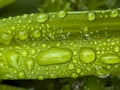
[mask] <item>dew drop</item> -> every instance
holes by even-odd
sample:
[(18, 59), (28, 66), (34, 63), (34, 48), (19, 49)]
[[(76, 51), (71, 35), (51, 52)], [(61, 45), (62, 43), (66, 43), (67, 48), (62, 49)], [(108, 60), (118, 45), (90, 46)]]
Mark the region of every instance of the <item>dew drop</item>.
[(94, 61), (96, 56), (95, 51), (91, 48), (83, 47), (85, 48), (80, 49), (80, 53), (79, 51), (80, 55), (80, 60), (85, 63), (90, 63)]
[(74, 64), (69, 64), (68, 69), (72, 70), (73, 69), (75, 68)]
[(47, 21), (48, 19), (48, 15), (43, 13), (39, 14), (37, 17), (37, 21), (41, 23)]
[(78, 52), (75, 50), (73, 51), (73, 55), (77, 55)]
[(16, 37), (15, 38), (20, 40), (24, 40), (27, 39), (28, 35), (28, 32), (25, 30), (21, 30), (23, 31), (18, 31), (20, 32), (16, 33)]
[(66, 16), (67, 12), (66, 14), (66, 11), (61, 11), (58, 13), (58, 17), (62, 18)]
[(116, 10), (112, 10), (110, 14), (110, 17), (117, 17), (119, 15), (118, 10), (114, 9)]
[(79, 73), (81, 72), (81, 69), (77, 69), (76, 72)]
[(36, 49), (31, 49), (30, 53), (33, 55), (35, 55), (37, 53)]
[(100, 61), (101, 61), (106, 64), (115, 64), (120, 63), (120, 57), (118, 55), (114, 54), (107, 54), (105, 55), (104, 55), (100, 57)]
[(22, 57), (27, 57), (28, 55), (28, 51), (26, 50), (22, 50), (21, 53)]
[(33, 58), (28, 58), (30, 59), (25, 60), (25, 65), (29, 71), (33, 69), (34, 67), (34, 62)]
[(50, 74), (50, 77), (52, 78), (56, 78), (58, 77), (54, 74)]
[(18, 67), (18, 60), (19, 54), (17, 52), (10, 50), (12, 51), (7, 51), (5, 55), (5, 56), (7, 60), (9, 65), (17, 69)]
[(72, 73), (71, 77), (73, 78), (77, 78), (78, 76), (78, 74), (76, 73)]
[(41, 35), (41, 34), (40, 30), (35, 30), (32, 34), (35, 38), (39, 38)]
[(77, 63), (77, 60), (75, 59), (74, 58), (73, 63)]
[(72, 57), (72, 51), (68, 49), (64, 48), (50, 48), (44, 51), (39, 52), (39, 53), (36, 58), (37, 63), (40, 65), (45, 65), (54, 64), (58, 64), (65, 63), (70, 61)]
[(11, 35), (13, 34), (7, 34), (3, 33), (1, 34), (0, 35), (0, 43), (8, 45), (11, 41), (13, 36)]
[(37, 78), (40, 80), (44, 80), (46, 78), (42, 75), (41, 75)]
[(119, 52), (120, 49), (119, 46), (115, 46), (114, 48), (114, 52), (117, 52), (115, 53)]
[(89, 12), (87, 15), (88, 20), (91, 21), (95, 20), (95, 13), (93, 12)]
[(18, 74), (18, 78), (20, 79), (24, 79), (26, 77), (24, 72), (22, 71), (21, 70)]

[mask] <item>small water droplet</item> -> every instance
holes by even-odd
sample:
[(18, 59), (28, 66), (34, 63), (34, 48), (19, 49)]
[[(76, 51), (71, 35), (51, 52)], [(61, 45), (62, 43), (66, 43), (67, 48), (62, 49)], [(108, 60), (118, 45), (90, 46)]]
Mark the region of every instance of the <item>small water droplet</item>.
[(37, 78), (40, 80), (44, 80), (46, 78), (42, 75), (41, 75)]
[(42, 48), (46, 48), (47, 46), (47, 44), (42, 44)]
[(106, 64), (115, 64), (120, 63), (120, 57), (118, 55), (114, 54), (107, 54), (105, 55), (104, 55), (101, 57), (100, 58), (101, 61)]
[(16, 37), (15, 38), (20, 40), (24, 40), (27, 39), (28, 35), (28, 32), (25, 30), (21, 30), (23, 31), (20, 31), (16, 33)]
[(76, 73), (72, 73), (71, 77), (73, 78), (77, 78), (78, 76), (78, 74)]
[(62, 18), (66, 16), (67, 12), (66, 14), (66, 11), (61, 11), (58, 13), (58, 17)]
[(110, 17), (117, 17), (119, 14), (117, 9), (113, 10), (112, 10), (110, 14)]
[(95, 20), (95, 13), (93, 12), (89, 12), (87, 15), (88, 20), (91, 21)]
[(69, 64), (68, 69), (72, 70), (73, 69), (75, 68), (74, 64)]
[(21, 51), (21, 55), (24, 57), (27, 57), (28, 55), (28, 51), (24, 49), (24, 50)]
[(96, 57), (95, 51), (91, 48), (88, 48), (87, 47), (80, 49), (80, 50), (79, 54), (80, 52), (80, 60), (85, 63), (90, 63), (94, 61)]
[(78, 52), (75, 50), (73, 51), (73, 55), (77, 55)]
[(74, 58), (73, 63), (77, 63), (77, 60), (75, 59)]
[(56, 78), (58, 77), (54, 74), (50, 74), (50, 77), (52, 78)]
[(33, 31), (32, 35), (36, 38), (38, 38), (42, 35), (41, 34), (40, 30), (37, 30)]
[(79, 73), (81, 72), (81, 69), (77, 69), (76, 72)]
[(116, 53), (120, 51), (120, 50), (119, 46), (115, 46), (114, 48), (114, 52), (116, 52)]
[(44, 22), (48, 20), (48, 15), (43, 13), (39, 14), (37, 17), (37, 21), (41, 23), (42, 22)]
[(37, 53), (36, 49), (31, 49), (30, 53), (33, 55), (35, 55)]
[(28, 70), (32, 70), (34, 67), (34, 62), (33, 58), (28, 58), (30, 59), (25, 60), (25, 66), (26, 66)]
[(18, 78), (20, 79), (24, 79), (26, 77), (24, 72), (22, 71), (21, 70), (18, 74)]

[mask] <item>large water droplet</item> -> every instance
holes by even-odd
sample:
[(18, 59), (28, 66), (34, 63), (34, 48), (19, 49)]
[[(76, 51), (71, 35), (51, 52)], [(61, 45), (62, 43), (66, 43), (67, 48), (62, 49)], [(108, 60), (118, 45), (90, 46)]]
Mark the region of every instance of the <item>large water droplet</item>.
[(66, 11), (61, 11), (58, 13), (58, 17), (62, 18), (66, 16), (67, 12), (66, 14)]
[(39, 53), (36, 58), (37, 63), (40, 65), (45, 65), (54, 64), (58, 64), (65, 63), (70, 61), (72, 57), (72, 51), (68, 49), (64, 48), (50, 48), (50, 49), (43, 51), (39, 52)]
[(120, 57), (118, 55), (114, 54), (107, 54), (105, 55), (104, 55), (100, 57), (100, 61), (101, 61), (106, 64), (115, 64), (120, 63)]
[(119, 14), (117, 9), (113, 10), (112, 10), (110, 14), (110, 17), (117, 17)]
[(33, 58), (28, 58), (30, 59), (25, 60), (25, 66), (26, 66), (28, 70), (32, 70), (34, 67), (34, 62)]
[(87, 15), (88, 20), (91, 21), (95, 20), (95, 13), (93, 12), (89, 12)]
[(37, 17), (37, 21), (40, 22), (44, 22), (48, 20), (48, 15), (43, 13), (39, 14)]
[(7, 60), (9, 65), (17, 69), (18, 67), (18, 60), (19, 54), (17, 52), (10, 50), (12, 51), (7, 51), (5, 55), (5, 56)]
[(80, 60), (85, 63), (89, 63), (94, 61), (96, 57), (95, 51), (91, 48), (88, 48), (87, 47), (80, 49), (80, 50), (79, 54), (80, 52)]
[(7, 34), (3, 33), (1, 34), (0, 35), (0, 43), (8, 45), (11, 41), (13, 36), (11, 35), (13, 34)]

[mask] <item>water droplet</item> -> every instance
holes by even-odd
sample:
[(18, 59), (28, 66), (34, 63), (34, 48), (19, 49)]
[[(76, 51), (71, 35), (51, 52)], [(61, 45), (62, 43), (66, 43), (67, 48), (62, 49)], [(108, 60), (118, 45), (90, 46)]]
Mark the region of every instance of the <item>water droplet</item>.
[(83, 29), (84, 33), (87, 33), (88, 31), (88, 27), (87, 26), (83, 28), (85, 29)]
[(41, 75), (37, 78), (40, 80), (44, 80), (45, 77), (42, 75)]
[(40, 30), (37, 30), (33, 31), (32, 35), (36, 38), (38, 38), (42, 35), (41, 34)]
[(20, 40), (24, 40), (27, 39), (28, 35), (28, 32), (25, 30), (21, 30), (23, 31), (20, 31), (16, 33), (16, 37), (15, 38)]
[(77, 69), (76, 72), (79, 73), (81, 72), (81, 69)]
[(117, 9), (113, 10), (112, 10), (110, 14), (110, 17), (117, 17), (119, 14)]
[(59, 42), (55, 45), (58, 47), (62, 44)]
[(77, 55), (78, 52), (75, 50), (73, 51), (73, 55)]
[(25, 65), (29, 71), (33, 69), (34, 67), (34, 62), (33, 58), (28, 58), (30, 59), (25, 60)]
[(58, 13), (58, 17), (62, 18), (66, 16), (67, 12), (66, 14), (66, 11), (61, 11)]
[(44, 22), (48, 20), (48, 15), (43, 13), (39, 14), (37, 17), (37, 21), (41, 23), (42, 22)]
[(104, 56), (100, 57), (100, 61), (101, 61), (106, 64), (115, 64), (120, 63), (120, 57), (118, 55), (112, 54), (105, 54), (107, 55), (102, 55)]
[(115, 70), (117, 67), (118, 69), (120, 65), (114, 65)]
[(114, 52), (117, 52), (115, 53), (119, 52), (120, 49), (119, 46), (115, 46), (114, 48)]
[(27, 57), (28, 55), (28, 51), (24, 49), (24, 50), (21, 51), (21, 55), (24, 57)]
[(69, 64), (68, 69), (72, 70), (72, 68), (73, 70), (75, 66), (73, 65), (75, 64)]
[(20, 79), (24, 79), (26, 77), (24, 72), (22, 71), (21, 70), (18, 74), (18, 78)]
[(93, 12), (89, 12), (87, 15), (88, 20), (91, 21), (95, 20), (95, 13)]
[(7, 34), (3, 33), (1, 34), (0, 35), (0, 43), (8, 45), (11, 41), (13, 36), (11, 35), (13, 34)]
[(37, 53), (36, 49), (31, 49), (30, 53), (33, 55), (35, 55)]
[(96, 56), (95, 51), (93, 49), (85, 47), (85, 48), (80, 49), (80, 60), (85, 63), (90, 63), (94, 61)]
[(74, 58), (73, 63), (77, 63), (77, 60), (75, 59)]
[(91, 68), (87, 67), (86, 70), (90, 72), (91, 70)]
[(18, 67), (18, 60), (19, 54), (17, 52), (10, 50), (12, 51), (7, 51), (5, 55), (5, 56), (7, 60), (9, 65), (17, 69)]
[(78, 74), (76, 73), (72, 73), (71, 77), (73, 78), (77, 78), (78, 76)]
[(56, 78), (58, 77), (54, 74), (50, 74), (50, 77), (52, 78)]
[(44, 51), (39, 52), (39, 53), (36, 58), (37, 63), (40, 65), (45, 65), (54, 64), (58, 64), (65, 63), (70, 61), (72, 57), (72, 51), (68, 49), (64, 48), (50, 48)]
[(46, 44), (42, 44), (42, 48), (46, 48), (48, 46)]

